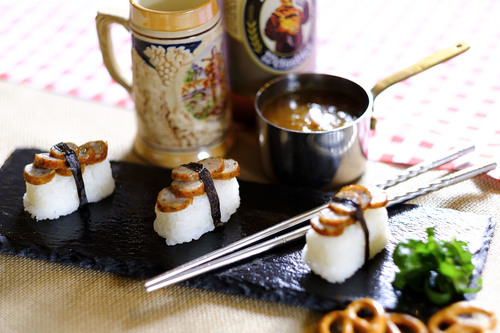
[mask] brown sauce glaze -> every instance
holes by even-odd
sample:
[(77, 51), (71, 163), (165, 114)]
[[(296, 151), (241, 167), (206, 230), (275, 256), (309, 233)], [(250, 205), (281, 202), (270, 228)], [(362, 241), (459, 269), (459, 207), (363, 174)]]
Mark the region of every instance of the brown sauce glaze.
[(262, 105), (261, 110), (263, 116), (270, 122), (280, 127), (304, 132), (327, 131), (342, 127), (351, 123), (357, 119), (356, 115), (361, 115), (359, 102), (350, 96), (339, 92), (334, 92), (324, 89), (309, 89), (293, 92), (289, 92), (278, 95)]

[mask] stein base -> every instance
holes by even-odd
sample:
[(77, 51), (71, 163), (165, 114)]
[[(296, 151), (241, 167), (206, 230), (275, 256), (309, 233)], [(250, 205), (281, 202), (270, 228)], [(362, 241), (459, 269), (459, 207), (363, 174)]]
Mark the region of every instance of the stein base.
[(134, 142), (134, 152), (142, 159), (149, 163), (159, 166), (172, 169), (186, 163), (195, 162), (199, 160), (213, 156), (225, 156), (234, 143), (234, 133), (232, 132), (227, 135), (225, 139), (212, 145), (199, 147), (192, 150), (180, 151), (172, 151), (156, 149), (144, 142), (141, 138), (137, 137)]

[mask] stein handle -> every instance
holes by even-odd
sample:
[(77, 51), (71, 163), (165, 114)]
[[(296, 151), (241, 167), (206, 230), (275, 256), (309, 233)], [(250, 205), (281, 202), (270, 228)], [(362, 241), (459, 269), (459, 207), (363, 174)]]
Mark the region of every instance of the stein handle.
[(130, 93), (132, 89), (132, 73), (125, 70), (117, 62), (112, 43), (110, 30), (111, 28), (111, 24), (121, 24), (127, 31), (131, 31), (129, 27), (130, 23), (128, 12), (124, 12), (123, 10), (113, 9), (102, 9), (98, 11), (96, 19), (96, 26), (99, 42), (104, 64), (113, 79), (122, 86)]

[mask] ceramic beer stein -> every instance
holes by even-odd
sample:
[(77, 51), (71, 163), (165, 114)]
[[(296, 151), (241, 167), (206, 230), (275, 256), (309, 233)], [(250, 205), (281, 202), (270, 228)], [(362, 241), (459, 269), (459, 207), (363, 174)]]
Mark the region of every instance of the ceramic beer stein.
[[(222, 57), (223, 30), (217, 0), (130, 0), (130, 13), (121, 13), (116, 10), (100, 10), (97, 15), (96, 24), (103, 60), (112, 78), (121, 85), (132, 95), (135, 105), (138, 129), (134, 145), (135, 152), (148, 162), (166, 167), (172, 168), (181, 164), (215, 155), (224, 156), (231, 144), (231, 108), (227, 94), (226, 71)], [(120, 24), (131, 33), (132, 45), (132, 71), (120, 69), (119, 60), (113, 52), (110, 30), (112, 24)]]

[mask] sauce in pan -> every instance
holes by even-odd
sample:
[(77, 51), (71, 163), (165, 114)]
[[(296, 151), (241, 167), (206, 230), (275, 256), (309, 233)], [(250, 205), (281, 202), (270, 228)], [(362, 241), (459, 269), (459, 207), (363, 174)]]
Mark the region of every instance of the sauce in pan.
[(288, 92), (277, 96), (264, 103), (261, 108), (262, 115), (270, 122), (278, 126), (289, 129), (306, 132), (325, 131), (336, 129), (356, 120), (356, 114), (361, 114), (358, 104), (355, 99), (345, 94), (322, 89), (311, 89), (309, 90), (301, 90), (294, 92)]

